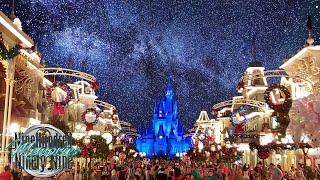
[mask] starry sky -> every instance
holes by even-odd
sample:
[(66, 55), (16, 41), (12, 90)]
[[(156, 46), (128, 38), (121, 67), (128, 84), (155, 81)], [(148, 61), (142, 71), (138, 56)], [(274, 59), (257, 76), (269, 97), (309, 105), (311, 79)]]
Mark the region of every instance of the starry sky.
[[(37, 42), (46, 63), (55, 66), (67, 67), (67, 60), (70, 56), (73, 61), (72, 68), (85, 71), (96, 76), (100, 84), (99, 99), (115, 105), (118, 109), (120, 118), (132, 122), (137, 127), (148, 125), (151, 119), (152, 110), (155, 103), (164, 93), (166, 83), (169, 75), (173, 75), (175, 87), (181, 120), (186, 128), (191, 127), (197, 118), (201, 110), (210, 111), (212, 104), (229, 99), (236, 94), (235, 88), (239, 79), (248, 65), (253, 59), (252, 50), (253, 39), (255, 39), (256, 57), (269, 69), (275, 69), (281, 65), (285, 57), (289, 57), (296, 53), (298, 49), (302, 48), (307, 36), (306, 25), (307, 15), (312, 15), (316, 44), (320, 43), (320, 0), (210, 0), (206, 1), (196, 0), (182, 1), (170, 0), (117, 0), (16, 0), (15, 10), (17, 15), (22, 21), (24, 31)], [(11, 0), (0, 0), (0, 9), (8, 15)]]

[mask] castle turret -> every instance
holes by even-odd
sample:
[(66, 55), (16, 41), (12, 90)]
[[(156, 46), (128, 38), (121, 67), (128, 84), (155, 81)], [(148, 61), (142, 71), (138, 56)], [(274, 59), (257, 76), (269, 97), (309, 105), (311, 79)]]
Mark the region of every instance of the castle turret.
[(163, 130), (163, 125), (160, 125), (159, 130), (158, 137), (159, 139), (163, 139), (165, 137), (164, 128)]
[(184, 130), (181, 124), (179, 122), (178, 127), (178, 135), (180, 136), (184, 134)]
[(166, 92), (166, 96), (165, 94), (166, 99), (165, 103), (166, 107), (166, 113), (172, 113), (173, 111), (173, 98), (174, 96), (172, 84), (172, 77), (170, 76), (168, 80), (168, 82)]
[(172, 126), (171, 129), (169, 136), (169, 139), (176, 139), (176, 136), (174, 132), (174, 128)]
[[(149, 157), (153, 155), (168, 155), (173, 156), (177, 153), (185, 152), (192, 146), (189, 146), (190, 142), (186, 142), (183, 137), (184, 133), (182, 126), (178, 124), (180, 124), (178, 112), (178, 108), (173, 89), (172, 80), (171, 75), (168, 79), (168, 83), (167, 85), (165, 94), (162, 99), (155, 104), (153, 111), (153, 115), (152, 124), (146, 133), (147, 134), (142, 135), (137, 142), (137, 147), (142, 147), (138, 150), (141, 152), (146, 152), (146, 155)], [(180, 147), (187, 147), (181, 149)]]

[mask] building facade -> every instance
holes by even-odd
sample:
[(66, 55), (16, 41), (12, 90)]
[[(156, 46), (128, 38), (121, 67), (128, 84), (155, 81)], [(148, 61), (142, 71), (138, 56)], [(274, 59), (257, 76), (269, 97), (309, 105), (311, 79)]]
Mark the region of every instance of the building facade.
[(28, 127), (28, 124), (36, 119), (40, 120), (45, 118), (45, 104), (43, 83), (44, 77), (41, 69), (43, 66), (41, 60), (41, 55), (38, 51), (32, 39), (22, 31), (22, 26), (20, 20), (12, 13), (8, 18), (4, 13), (0, 12), (0, 44), (1, 48), (0, 67), (0, 115), (1, 142), (1, 156), (0, 160), (1, 168), (8, 163), (8, 153), (5, 147), (8, 145), (11, 135), (15, 132), (21, 130), (21, 127)]
[(137, 149), (142, 155), (150, 157), (158, 155), (163, 156), (169, 156), (171, 157), (180, 155), (185, 152), (191, 148), (191, 142), (190, 138), (184, 138), (184, 130), (180, 121), (179, 118), (177, 103), (173, 89), (172, 84), (172, 79), (170, 76), (166, 91), (166, 93), (162, 100), (156, 103), (153, 113), (152, 123), (149, 128), (140, 130), (141, 137), (136, 141), (136, 145)]

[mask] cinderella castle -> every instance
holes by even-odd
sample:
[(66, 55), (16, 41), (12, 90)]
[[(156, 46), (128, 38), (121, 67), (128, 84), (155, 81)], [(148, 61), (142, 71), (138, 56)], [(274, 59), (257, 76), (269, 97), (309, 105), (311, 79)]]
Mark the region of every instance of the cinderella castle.
[(180, 156), (191, 148), (191, 138), (184, 138), (184, 130), (179, 119), (177, 104), (173, 90), (172, 83), (172, 78), (170, 75), (166, 91), (166, 93), (162, 100), (156, 103), (153, 113), (152, 124), (149, 128), (140, 130), (141, 137), (136, 141), (136, 145), (138, 152), (148, 157), (155, 156), (169, 156), (171, 157), (179, 155)]

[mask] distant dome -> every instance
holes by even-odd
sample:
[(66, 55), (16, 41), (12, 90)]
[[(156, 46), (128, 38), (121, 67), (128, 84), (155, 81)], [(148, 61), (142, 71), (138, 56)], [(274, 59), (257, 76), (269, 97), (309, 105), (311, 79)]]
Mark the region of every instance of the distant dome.
[(263, 67), (262, 63), (258, 61), (254, 61), (250, 63), (249, 63), (248, 67)]

